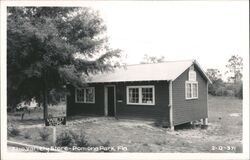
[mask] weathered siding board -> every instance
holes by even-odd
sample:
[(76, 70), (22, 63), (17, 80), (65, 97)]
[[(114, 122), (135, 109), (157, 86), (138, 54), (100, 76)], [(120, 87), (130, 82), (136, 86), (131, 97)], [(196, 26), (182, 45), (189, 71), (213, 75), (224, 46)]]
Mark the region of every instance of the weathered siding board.
[(185, 81), (188, 80), (188, 74), (189, 68), (173, 82), (173, 121), (174, 125), (185, 123), (192, 121), (197, 120), (208, 117), (207, 104), (207, 80), (203, 77), (201, 75), (195, 66), (195, 70), (197, 74), (198, 88), (198, 99), (194, 99), (188, 100), (185, 99)]
[(91, 85), (88, 86), (92, 87), (95, 87), (95, 103), (75, 103), (75, 89), (74, 87), (69, 85), (68, 88), (70, 92), (71, 95), (67, 97), (67, 115), (88, 115), (104, 115), (104, 86), (101, 84), (95, 84)]
[[(147, 119), (156, 120), (156, 121), (164, 123), (164, 125), (169, 125), (169, 110), (168, 106), (169, 102), (168, 98), (169, 96), (168, 85), (169, 85), (167, 81), (160, 81), (156, 82), (146, 82), (120, 83), (116, 83), (117, 100), (116, 109), (116, 113), (118, 118)], [(155, 105), (135, 105), (127, 104), (126, 86), (135, 86), (137, 85), (154, 85), (155, 87)]]

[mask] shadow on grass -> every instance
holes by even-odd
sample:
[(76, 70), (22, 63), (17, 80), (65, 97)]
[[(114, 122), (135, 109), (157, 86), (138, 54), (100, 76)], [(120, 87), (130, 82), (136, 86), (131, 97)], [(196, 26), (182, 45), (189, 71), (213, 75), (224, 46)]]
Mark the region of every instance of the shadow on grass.
[(44, 120), (42, 119), (25, 119), (23, 120), (18, 120), (18, 124), (19, 123), (23, 125), (32, 125), (44, 123)]
[(67, 116), (67, 121), (81, 120), (86, 119), (93, 118), (97, 118), (104, 117), (104, 116), (90, 115), (81, 115), (77, 116)]
[(204, 125), (197, 123), (198, 124), (185, 123), (183, 124), (182, 124), (175, 126), (175, 129), (176, 131), (181, 130), (196, 129), (196, 128), (203, 129), (207, 129), (208, 127), (208, 125)]

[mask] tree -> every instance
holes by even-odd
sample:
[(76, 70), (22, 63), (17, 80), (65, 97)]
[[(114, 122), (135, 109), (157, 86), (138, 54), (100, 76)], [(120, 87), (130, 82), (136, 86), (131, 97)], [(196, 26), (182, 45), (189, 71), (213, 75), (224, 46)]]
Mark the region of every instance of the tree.
[(114, 69), (112, 68), (120, 63), (112, 64), (108, 63), (112, 58), (120, 56), (120, 50), (111, 49), (108, 45), (108, 41), (105, 35), (106, 28), (97, 11), (89, 8), (69, 7), (8, 7), (7, 28), (7, 89), (8, 99), (7, 103), (14, 108), (19, 102), (24, 101), (29, 102), (33, 97), (39, 103), (43, 104), (44, 112), (44, 118), (48, 117), (47, 109), (47, 105), (53, 103), (57, 103), (56, 97), (67, 94), (66, 84), (70, 84), (78, 88), (85, 86), (86, 79), (89, 75)]
[(222, 91), (224, 87), (225, 89), (225, 86), (223, 80), (222, 81), (221, 76), (222, 76), (219, 70), (217, 69), (207, 69), (207, 72), (206, 73), (211, 81), (212, 81), (212, 84), (209, 84), (208, 89), (208, 93), (212, 95), (218, 95), (218, 92), (221, 96), (223, 94)]
[(221, 79), (222, 74), (220, 72), (218, 69), (207, 69), (207, 72), (206, 73), (210, 80), (213, 82), (219, 79)]
[(226, 74), (230, 73), (233, 75), (228, 77), (229, 82), (231, 79), (235, 84), (239, 81), (241, 80), (242, 76), (243, 62), (243, 58), (237, 55), (232, 55), (230, 59), (228, 60), (228, 64), (226, 66), (228, 69), (228, 71), (226, 71)]
[(165, 57), (164, 56), (158, 57), (154, 56), (150, 56), (146, 54), (145, 54), (143, 58), (143, 62), (142, 60), (141, 64), (154, 63), (159, 63), (164, 61)]

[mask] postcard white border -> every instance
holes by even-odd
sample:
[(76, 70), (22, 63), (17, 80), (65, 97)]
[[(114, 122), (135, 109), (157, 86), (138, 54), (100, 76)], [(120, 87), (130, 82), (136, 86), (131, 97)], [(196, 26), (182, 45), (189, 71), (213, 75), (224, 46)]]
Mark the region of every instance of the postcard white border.
[[(131, 159), (139, 159), (148, 160), (159, 159), (157, 160), (166, 159), (231, 159), (249, 159), (249, 38), (242, 40), (248, 47), (248, 53), (243, 54), (244, 65), (243, 74), (243, 97), (244, 95), (243, 102), (243, 153), (47, 153), (15, 153), (7, 152), (7, 133), (6, 131), (7, 125), (6, 97), (7, 84), (6, 83), (6, 54), (7, 48), (6, 41), (7, 37), (6, 18), (6, 10), (7, 6), (85, 6), (89, 4), (93, 5), (97, 1), (78, 1), (80, 0), (72, 1), (33, 1), (1, 1), (1, 67), (1, 159), (23, 159), (27, 160), (32, 159), (58, 159), (58, 155), (62, 160), (67, 159), (81, 159), (86, 158), (90, 160), (93, 159), (122, 159), (126, 160)], [(135, 1), (137, 2), (126, 1), (126, 4), (131, 5), (138, 3), (148, 3), (150, 6), (150, 3), (166, 3), (163, 1), (156, 2), (154, 1)], [(121, 3), (118, 1), (98, 1), (98, 5), (115, 5)], [(216, 3), (245, 3), (247, 8), (249, 6), (248, 1), (242, 1), (238, 2), (234, 1), (221, 1)], [(215, 3), (212, 1), (213, 2), (204, 1), (200, 2), (196, 1), (188, 2), (190, 3)], [(175, 1), (171, 1), (171, 3), (179, 3), (181, 2)], [(249, 23), (247, 20), (246, 23), (249, 29)], [(181, 3), (188, 3), (183, 1)]]

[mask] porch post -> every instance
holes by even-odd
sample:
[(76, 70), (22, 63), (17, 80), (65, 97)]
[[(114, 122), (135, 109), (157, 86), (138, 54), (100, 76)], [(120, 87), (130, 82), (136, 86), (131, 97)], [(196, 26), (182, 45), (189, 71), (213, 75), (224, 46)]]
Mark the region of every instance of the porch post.
[(170, 128), (173, 132), (174, 129), (173, 120), (173, 109), (172, 94), (172, 81), (173, 80), (169, 81), (169, 116), (170, 124)]

